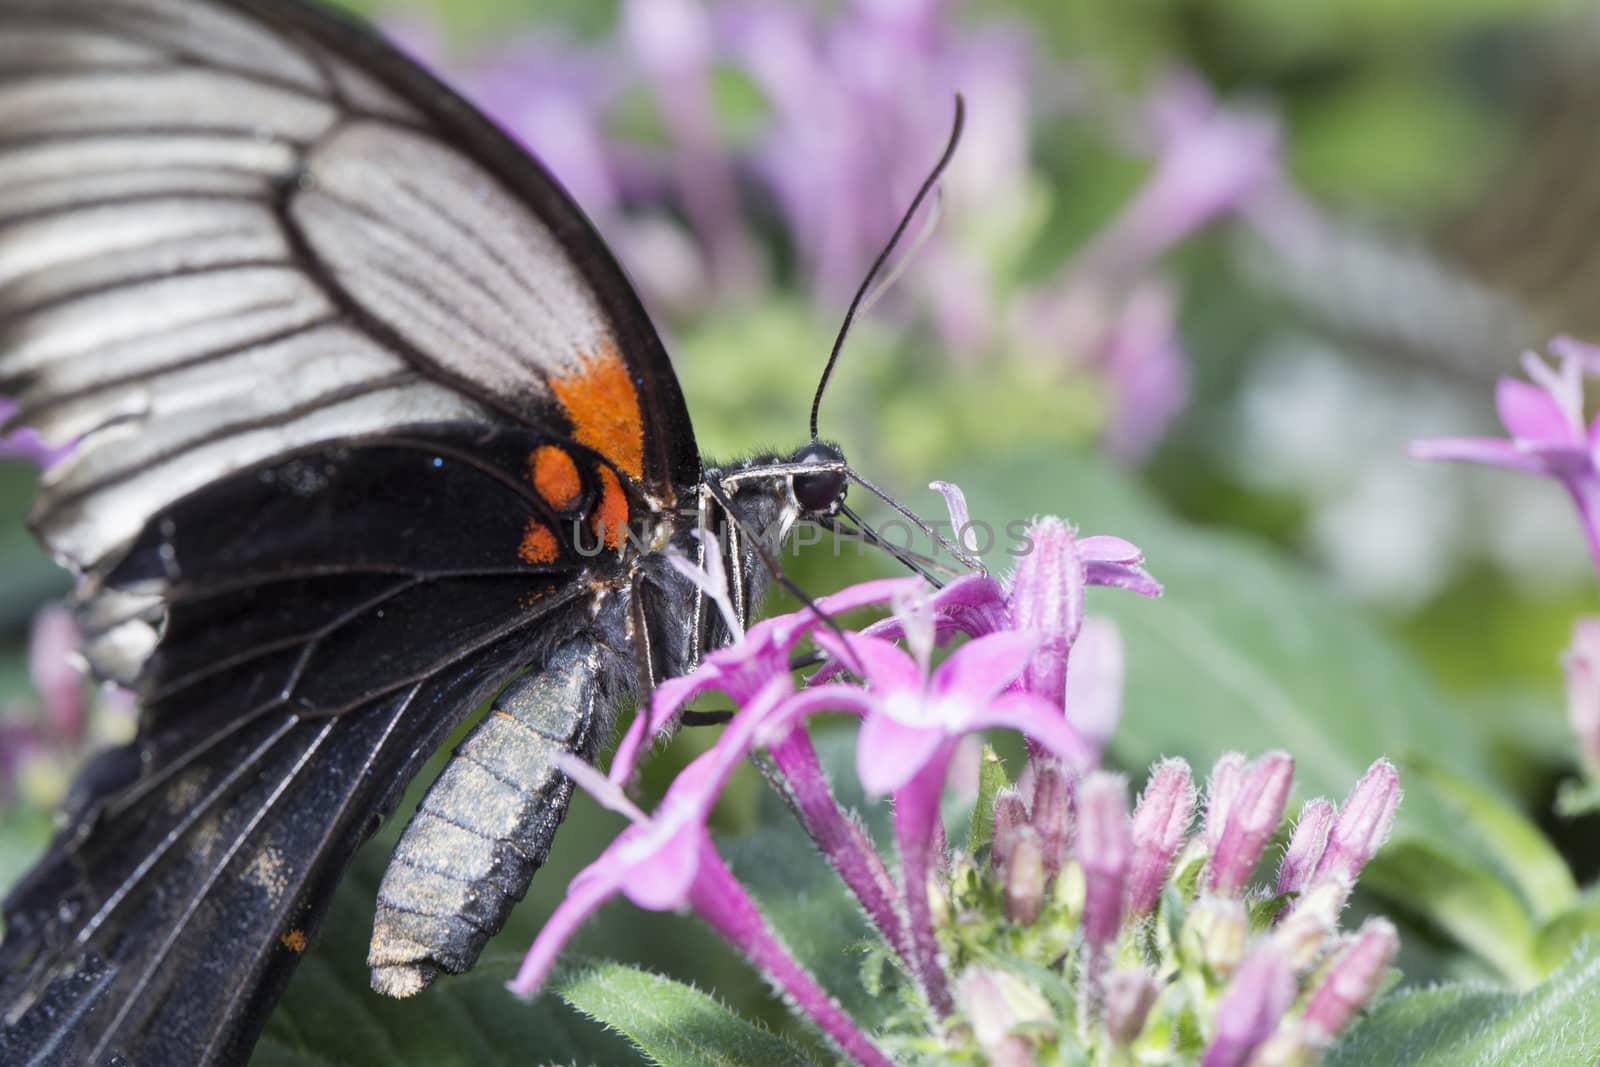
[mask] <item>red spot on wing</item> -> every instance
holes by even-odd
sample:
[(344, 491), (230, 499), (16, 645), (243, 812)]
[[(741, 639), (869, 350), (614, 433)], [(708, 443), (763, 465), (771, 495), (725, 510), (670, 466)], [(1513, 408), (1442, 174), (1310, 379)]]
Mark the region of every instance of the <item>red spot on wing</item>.
[(597, 537), (601, 538), (606, 547), (616, 550), (621, 544), (629, 514), (627, 499), (616, 474), (608, 467), (600, 467), (600, 473), (603, 489), (602, 496), (591, 520)]
[(520, 545), (518, 555), (523, 562), (531, 564), (551, 564), (559, 557), (560, 549), (559, 544), (553, 532), (537, 518), (530, 518)]
[(566, 450), (554, 445), (540, 445), (530, 455), (529, 462), (531, 479), (540, 496), (557, 511), (564, 511), (571, 507), (582, 490), (582, 482), (576, 464)]
[(574, 439), (604, 455), (619, 469), (639, 481), (643, 476), (644, 428), (638, 394), (613, 340), (605, 338), (596, 353), (579, 353), (579, 367), (569, 374), (551, 378), (551, 387), (564, 407), (573, 427)]

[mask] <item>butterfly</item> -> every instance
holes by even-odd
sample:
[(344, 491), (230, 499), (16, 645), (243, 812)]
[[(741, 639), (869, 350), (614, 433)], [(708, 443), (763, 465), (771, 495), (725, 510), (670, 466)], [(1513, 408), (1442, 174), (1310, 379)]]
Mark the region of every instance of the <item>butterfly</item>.
[(587, 219), (540, 165), (453, 93), (369, 32), (297, 0), (0, 0), (0, 392), (19, 401), (15, 422), (77, 447), (46, 475), (29, 525), (77, 579), (75, 597), (94, 674), (132, 686), (141, 703), (136, 740), (92, 759), (68, 793), (54, 843), (7, 898), (0, 956), (0, 1063), (242, 1063), (319, 923), (354, 850), (393, 809), (424, 761), (478, 706), (493, 700), (410, 818), (381, 883), (369, 958), (375, 989), (402, 997), (472, 965), (544, 860), (573, 788), (556, 763), (562, 752), (593, 760), (626, 696), (688, 670), (730, 634), (670, 554), (706, 561), (706, 536), (722, 538), (735, 608), (748, 616), (777, 569), (769, 546), (801, 520), (860, 522), (844, 501), (850, 483), (883, 495), (815, 434), (795, 452), (705, 467), (671, 363), (639, 300)]

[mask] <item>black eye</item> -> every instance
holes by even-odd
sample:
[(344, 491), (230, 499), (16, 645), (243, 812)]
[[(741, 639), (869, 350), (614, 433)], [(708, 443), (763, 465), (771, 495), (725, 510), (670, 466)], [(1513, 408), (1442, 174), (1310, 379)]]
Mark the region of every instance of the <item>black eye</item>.
[[(833, 514), (842, 502), (847, 492), (847, 478), (843, 470), (833, 469), (792, 476), (792, 489), (797, 503), (807, 512)], [(791, 463), (840, 465), (844, 462), (842, 454), (835, 447), (819, 442), (813, 442), (800, 450), (792, 457)]]

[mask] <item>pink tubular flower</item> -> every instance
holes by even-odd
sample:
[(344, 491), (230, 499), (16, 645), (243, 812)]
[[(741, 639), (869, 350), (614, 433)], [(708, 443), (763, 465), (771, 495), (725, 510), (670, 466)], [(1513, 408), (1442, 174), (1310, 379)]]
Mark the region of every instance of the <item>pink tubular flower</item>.
[(1600, 349), (1566, 337), (1552, 339), (1548, 348), (1559, 358), (1559, 368), (1553, 369), (1531, 352), (1523, 354), (1523, 367), (1531, 382), (1503, 377), (1496, 386), (1496, 408), (1510, 439), (1471, 437), (1439, 438), (1414, 441), (1409, 452), (1416, 458), (1462, 461), (1505, 467), (1553, 478), (1563, 485), (1576, 505), (1593, 557), (1600, 564), (1600, 417), (1586, 426), (1583, 415), (1583, 376), (1600, 368)]
[(782, 680), (773, 679), (732, 719), (719, 743), (678, 774), (652, 817), (638, 812), (615, 785), (577, 760), (563, 768), (604, 803), (628, 814), (636, 822), (569, 884), (567, 896), (541, 930), (510, 987), (513, 992), (530, 996), (543, 982), (564, 944), (599, 907), (619, 892), (646, 910), (671, 910), (688, 906), (768, 976), (845, 1052), (871, 1067), (890, 1067), (891, 1063), (779, 942), (752, 901), (718, 855), (705, 822), (733, 768), (771, 731), (783, 728), (783, 699), (789, 690)]
[(1133, 853), (1128, 882), (1128, 913), (1136, 917), (1149, 914), (1155, 909), (1173, 860), (1187, 838), (1197, 798), (1189, 765), (1181, 759), (1167, 759), (1157, 765), (1135, 809), (1131, 831)]
[(997, 727), (1016, 729), (1070, 766), (1087, 767), (1094, 757), (1054, 706), (1029, 693), (1003, 692), (1020, 675), (1040, 640), (1029, 633), (1001, 632), (969, 640), (929, 673), (906, 651), (887, 641), (863, 635), (840, 636), (824, 630), (814, 634), (815, 643), (839, 661), (862, 663), (868, 689), (830, 685), (835, 706), (865, 715), (857, 748), (857, 772), (868, 793), (879, 795), (899, 791), (930, 765), (942, 772), (958, 740), (970, 732)]
[(0, 395), (0, 460), (17, 459), (29, 461), (45, 468), (51, 466), (71, 451), (72, 444), (60, 446), (48, 444), (36, 430), (24, 426), (7, 432), (7, 423), (18, 410), (18, 405), (14, 400)]

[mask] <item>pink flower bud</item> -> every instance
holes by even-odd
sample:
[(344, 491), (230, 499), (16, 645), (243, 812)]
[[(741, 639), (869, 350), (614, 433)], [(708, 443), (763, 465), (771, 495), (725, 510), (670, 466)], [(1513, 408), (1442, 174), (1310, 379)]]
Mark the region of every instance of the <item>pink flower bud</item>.
[(1036, 770), (1030, 823), (1039, 835), (1044, 865), (1047, 875), (1053, 877), (1058, 874), (1067, 856), (1070, 821), (1070, 787), (1065, 773), (1058, 762), (1052, 761), (1037, 761), (1039, 765)]
[(1268, 840), (1281, 822), (1292, 782), (1294, 761), (1287, 753), (1276, 751), (1265, 754), (1248, 769), (1228, 810), (1225, 826), (1211, 858), (1209, 870), (1209, 886), (1214, 892), (1231, 895), (1241, 892)]
[(1104, 1020), (1108, 1034), (1115, 1043), (1121, 1046), (1131, 1044), (1139, 1035), (1158, 994), (1158, 987), (1154, 976), (1143, 967), (1123, 967), (1112, 971), (1105, 980)]
[(1371, 918), (1363, 924), (1353, 943), (1334, 960), (1322, 982), (1313, 992), (1303, 1015), (1303, 1022), (1315, 1042), (1326, 1044), (1375, 995), (1399, 947), (1398, 935), (1393, 925), (1384, 918)]
[(1132, 859), (1128, 883), (1128, 911), (1135, 917), (1146, 915), (1155, 909), (1174, 857), (1185, 840), (1195, 807), (1196, 793), (1189, 765), (1181, 759), (1167, 759), (1157, 765), (1136, 807), (1131, 825)]
[(1327, 845), (1316, 867), (1313, 879), (1336, 878), (1353, 883), (1366, 863), (1374, 856), (1389, 834), (1402, 793), (1396, 769), (1388, 760), (1376, 760), (1347, 798), (1329, 833)]
[(1214, 1035), (1201, 1062), (1201, 1067), (1242, 1067), (1254, 1050), (1269, 1038), (1296, 997), (1297, 989), (1293, 968), (1289, 961), (1264, 945), (1246, 957), (1236, 970), (1218, 1006)]
[(1304, 805), (1280, 865), (1276, 892), (1284, 894), (1303, 890), (1322, 855), (1336, 814), (1333, 804), (1325, 799), (1317, 798)]
[(1233, 801), (1243, 780), (1247, 761), (1241, 753), (1229, 752), (1220, 757), (1214, 766), (1207, 785), (1204, 837), (1209, 852), (1214, 853), (1221, 839)]
[(1080, 788), (1079, 809), (1078, 858), (1085, 875), (1085, 900), (1082, 927), (1086, 941), (1093, 948), (1103, 948), (1115, 940), (1121, 924), (1123, 895), (1129, 868), (1131, 850), (1126, 781), (1122, 776), (1096, 771), (1087, 777)]
[(1042, 911), (1047, 880), (1038, 835), (1032, 828), (1024, 826), (1018, 831), (1005, 867), (1005, 907), (1008, 918), (1019, 924), (1029, 924), (1036, 920)]
[(1004, 869), (1017, 838), (1017, 832), (1028, 824), (1028, 814), (1021, 798), (1015, 790), (1005, 789), (995, 796), (991, 851), (991, 859), (994, 869), (998, 871)]
[(1047, 1022), (1053, 1017), (1050, 1005), (1035, 989), (1014, 975), (992, 968), (973, 967), (963, 973), (956, 987), (957, 998), (972, 1027), (974, 1039), (990, 1064), (996, 1067), (1031, 1067), (1036, 1062), (1033, 1047), (1026, 1038), (1012, 1032), (1021, 1025)]

